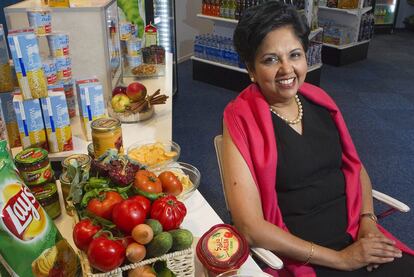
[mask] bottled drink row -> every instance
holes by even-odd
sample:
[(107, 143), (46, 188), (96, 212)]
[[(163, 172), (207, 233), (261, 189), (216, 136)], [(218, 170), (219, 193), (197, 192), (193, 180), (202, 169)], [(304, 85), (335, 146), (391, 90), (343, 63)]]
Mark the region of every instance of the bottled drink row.
[(240, 58), (234, 48), (232, 38), (218, 35), (214, 34), (204, 34), (195, 36), (194, 47), (194, 54), (196, 57), (217, 62), (237, 67), (244, 68), (244, 64), (240, 60)]
[[(268, 0), (202, 0), (202, 14), (212, 16), (214, 16), (239, 20), (240, 16), (244, 11), (246, 9), (252, 6), (256, 6)], [(293, 5), (298, 9), (303, 9), (305, 4), (305, 0), (285, 0), (285, 3)]]

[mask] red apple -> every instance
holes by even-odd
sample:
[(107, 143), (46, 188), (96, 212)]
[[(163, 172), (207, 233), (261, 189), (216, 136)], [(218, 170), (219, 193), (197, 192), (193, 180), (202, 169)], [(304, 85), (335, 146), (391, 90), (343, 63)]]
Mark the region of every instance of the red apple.
[(111, 103), (112, 107), (115, 112), (123, 112), (125, 111), (127, 106), (130, 104), (130, 100), (128, 96), (122, 93), (120, 93), (112, 97)]
[(126, 94), (133, 102), (138, 101), (146, 97), (147, 91), (146, 87), (142, 84), (138, 82), (134, 82), (130, 84), (129, 84), (126, 91)]
[(124, 86), (118, 86), (114, 88), (112, 92), (112, 96), (114, 96), (121, 93), (126, 94), (126, 92), (127, 88)]

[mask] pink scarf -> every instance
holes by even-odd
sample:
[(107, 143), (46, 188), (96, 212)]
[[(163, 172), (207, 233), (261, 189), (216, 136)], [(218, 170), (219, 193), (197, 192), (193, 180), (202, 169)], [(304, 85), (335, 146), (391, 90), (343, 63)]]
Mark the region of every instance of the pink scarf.
[[(276, 182), (277, 152), (276, 141), (269, 106), (257, 85), (253, 84), (242, 91), (236, 99), (229, 103), (224, 112), (224, 120), (234, 143), (247, 163), (260, 194), (265, 221), (266, 220), (287, 231), (278, 204), (275, 186)], [(311, 101), (327, 109), (330, 113), (340, 135), (342, 150), (342, 171), (345, 176), (348, 218), (347, 232), (355, 239), (359, 228), (359, 218), (361, 207), (361, 188), (360, 177), (361, 163), (341, 113), (331, 97), (321, 89), (305, 82), (299, 89), (299, 93)], [(304, 266), (294, 260), (284, 259), (284, 270), (270, 272), (275, 276), (313, 277), (317, 275), (311, 266)], [(414, 256), (414, 251), (409, 248), (395, 238), (380, 226), (377, 227), (388, 237), (396, 241), (398, 248)]]

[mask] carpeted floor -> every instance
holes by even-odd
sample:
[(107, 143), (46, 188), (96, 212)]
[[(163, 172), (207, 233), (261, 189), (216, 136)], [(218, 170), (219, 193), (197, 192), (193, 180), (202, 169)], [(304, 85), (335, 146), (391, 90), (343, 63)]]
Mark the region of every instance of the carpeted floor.
[[(375, 189), (387, 193), (414, 208), (414, 172), (412, 168), (414, 161), (414, 90), (414, 33), (398, 32), (391, 35), (378, 35), (371, 41), (367, 60), (341, 67), (323, 66), (321, 85), (336, 101), (343, 113), (360, 156), (370, 176)], [(223, 198), (213, 142), (214, 136), (221, 133), (222, 112), (229, 101), (237, 96), (238, 93), (192, 80), (192, 66), (190, 60), (179, 65), (179, 91), (174, 100), (173, 123), (173, 139), (181, 145), (182, 149), (180, 160), (191, 163), (200, 169), (202, 176), (201, 184), (199, 189), (206, 199), (225, 222), (230, 222)], [(383, 225), (409, 246), (414, 247), (414, 211), (407, 214), (397, 213), (380, 221)], [(381, 211), (384, 207), (376, 205), (376, 209)]]

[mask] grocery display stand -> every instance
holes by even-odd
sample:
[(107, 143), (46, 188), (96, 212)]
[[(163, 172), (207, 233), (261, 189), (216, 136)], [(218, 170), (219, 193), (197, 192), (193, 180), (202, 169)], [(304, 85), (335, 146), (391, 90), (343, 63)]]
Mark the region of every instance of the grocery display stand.
[[(192, 56), (193, 74), (193, 79), (231, 90), (237, 91), (241, 91), (251, 83), (247, 70), (243, 68), (201, 58), (200, 57)], [(228, 37), (232, 37), (233, 32), (238, 22), (238, 20), (202, 14), (196, 14), (201, 19), (214, 21), (214, 33)], [(308, 73), (305, 81), (319, 86), (322, 66), (322, 63), (319, 63), (308, 67)], [(313, 40), (321, 42), (323, 29), (321, 28), (317, 28), (310, 33), (309, 37), (309, 41)], [(312, 5), (312, 1), (306, 1), (308, 5)]]
[(323, 63), (338, 66), (344, 65), (365, 59), (367, 57), (369, 44), (370, 40), (358, 41), (361, 23), (361, 19), (362, 15), (372, 10), (372, 6), (363, 7), (364, 0), (360, 0), (357, 9), (349, 9), (331, 8), (324, 6), (319, 6), (318, 18), (322, 19), (326, 19), (334, 21), (338, 24), (349, 27), (349, 28), (353, 29), (352, 36), (349, 43), (342, 45), (336, 45), (327, 43), (323, 43), (322, 57)]

